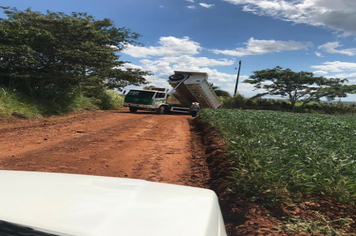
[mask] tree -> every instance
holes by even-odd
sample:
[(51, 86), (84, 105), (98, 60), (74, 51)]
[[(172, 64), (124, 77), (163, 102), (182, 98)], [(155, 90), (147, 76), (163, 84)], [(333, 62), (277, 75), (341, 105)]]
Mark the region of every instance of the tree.
[(14, 8), (4, 8), (7, 19), (0, 18), (0, 85), (9, 88), (33, 94), (54, 97), (61, 93), (75, 89), (85, 93), (91, 93), (93, 88), (106, 87), (119, 90), (128, 85), (138, 85), (147, 83), (144, 76), (151, 73), (137, 69), (124, 69), (125, 62), (120, 60), (118, 53), (124, 49), (128, 44), (141, 45), (138, 41), (140, 35), (125, 28), (116, 28), (110, 19), (96, 20), (91, 16), (85, 13), (73, 13), (69, 15), (60, 12), (56, 13), (48, 11), (44, 14), (30, 10), (20, 11)]
[(222, 90), (217, 86), (216, 86), (212, 83), (210, 83), (211, 86), (214, 91), (218, 97), (230, 98), (231, 96), (227, 91), (223, 90)]
[(261, 93), (254, 96), (254, 98), (269, 95), (277, 95), (288, 98), (291, 103), (293, 110), (294, 110), (297, 101), (301, 101), (303, 106), (310, 102), (319, 101), (321, 97), (325, 97), (329, 100), (333, 100), (337, 97), (346, 97), (348, 92), (351, 92), (351, 87), (344, 84), (348, 81), (347, 79), (333, 78), (328, 79), (323, 77), (314, 77), (313, 73), (301, 71), (302, 72), (294, 72), (289, 69), (281, 69), (283, 68), (278, 66), (273, 69), (267, 69), (253, 72), (254, 74), (248, 79), (243, 82), (253, 84), (256, 89), (264, 89), (268, 92)]

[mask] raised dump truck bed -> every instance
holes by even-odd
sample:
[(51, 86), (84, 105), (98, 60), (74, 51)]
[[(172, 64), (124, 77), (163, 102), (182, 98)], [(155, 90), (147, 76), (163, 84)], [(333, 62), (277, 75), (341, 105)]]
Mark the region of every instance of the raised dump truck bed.
[[(168, 93), (165, 89), (153, 88), (148, 90), (136, 89), (130, 90), (125, 97), (124, 106), (129, 107), (130, 112), (136, 112), (139, 110), (150, 110), (155, 111), (160, 114), (170, 112), (189, 113), (193, 115), (197, 112), (192, 110), (196, 104), (192, 105), (194, 102), (198, 102), (201, 108), (213, 108), (213, 109), (221, 107), (222, 103), (207, 80), (208, 76), (207, 73), (201, 72), (195, 72), (175, 71), (175, 74), (170, 76), (168, 82), (174, 88)], [(180, 104), (173, 104), (167, 101), (170, 94), (174, 94)]]
[[(208, 82), (208, 74), (204, 72), (191, 72), (179, 71), (175, 71), (174, 70), (175, 74), (169, 77), (169, 84), (177, 91), (174, 95), (182, 105), (190, 105), (194, 102), (198, 102), (201, 107), (210, 108), (219, 108), (222, 104), (212, 87)], [(176, 86), (181, 83), (178, 87)]]

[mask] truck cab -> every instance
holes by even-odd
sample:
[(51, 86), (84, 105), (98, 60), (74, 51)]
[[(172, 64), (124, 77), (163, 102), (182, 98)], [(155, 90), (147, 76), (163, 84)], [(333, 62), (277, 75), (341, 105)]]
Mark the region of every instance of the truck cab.
[(154, 88), (150, 90), (142, 90), (138, 89), (130, 90), (125, 97), (124, 104), (125, 107), (129, 107), (130, 112), (136, 112), (139, 110), (148, 110), (155, 111), (158, 113), (163, 113), (167, 110), (167, 106), (168, 106), (166, 102), (168, 95), (168, 94), (165, 89), (155, 88)]

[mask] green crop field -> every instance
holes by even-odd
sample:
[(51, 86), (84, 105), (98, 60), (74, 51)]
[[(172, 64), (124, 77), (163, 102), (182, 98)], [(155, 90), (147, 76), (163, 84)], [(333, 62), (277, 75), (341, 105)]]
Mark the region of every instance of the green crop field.
[(341, 201), (356, 203), (356, 116), (340, 116), (305, 114), (299, 114), (283, 112), (247, 110), (218, 110), (202, 109), (199, 114), (201, 119), (214, 127), (228, 140), (230, 157), (233, 162), (232, 183), (231, 187), (234, 192), (250, 199), (269, 204), (280, 202), (297, 201), (303, 196), (315, 197), (320, 195), (329, 196)]

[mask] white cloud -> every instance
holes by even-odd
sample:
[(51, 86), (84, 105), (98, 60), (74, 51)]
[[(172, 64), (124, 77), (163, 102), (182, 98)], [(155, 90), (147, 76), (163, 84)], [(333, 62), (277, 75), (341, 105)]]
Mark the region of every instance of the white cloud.
[(211, 8), (215, 6), (215, 4), (201, 3), (199, 3), (199, 5), (205, 8)]
[(148, 59), (144, 59), (140, 61), (144, 70), (148, 70), (156, 74), (161, 74), (172, 73), (174, 70), (201, 71), (202, 66), (203, 67), (224, 66), (233, 65), (234, 61), (223, 59), (219, 60), (211, 59), (204, 57), (193, 57), (185, 55), (186, 56), (172, 57), (165, 57), (157, 59), (152, 60)]
[(345, 62), (336, 61), (332, 62), (326, 62), (321, 65), (316, 65), (311, 67), (318, 70), (313, 72), (315, 74), (320, 74), (326, 77), (327, 78), (340, 78), (342, 79), (347, 78), (349, 82), (347, 83), (350, 84), (356, 84), (356, 63), (349, 62)]
[(186, 7), (189, 9), (193, 9), (197, 8), (193, 5), (191, 5)]
[(234, 4), (243, 6), (243, 10), (258, 15), (268, 16), (279, 19), (296, 23), (302, 23), (317, 26), (324, 26), (334, 30), (341, 31), (347, 35), (352, 34), (356, 34), (356, 10), (356, 0), (222, 0)]
[[(157, 83), (157, 79), (161, 79), (166, 78), (173, 73), (174, 70), (201, 71), (208, 72), (212, 79), (221, 82), (226, 80), (230, 75), (217, 72), (216, 70), (209, 69), (209, 67), (228, 66), (235, 64), (235, 61), (222, 58), (223, 59), (215, 59), (196, 56), (202, 49), (199, 43), (192, 41), (188, 37), (180, 38), (171, 37), (162, 37), (159, 41), (159, 46), (153, 47), (138, 47), (130, 45), (123, 53), (136, 57), (140, 57), (145, 59), (140, 60), (140, 69), (150, 71), (156, 75), (147, 77), (148, 81)], [(130, 64), (126, 64), (131, 68), (137, 68), (137, 66)]]
[[(138, 69), (143, 70), (143, 67), (141, 66), (130, 63), (125, 63), (124, 66), (123, 70), (124, 69), (129, 68), (134, 69)], [(118, 67), (116, 68), (120, 68), (122, 67)]]
[(194, 3), (194, 0), (184, 0), (188, 2)]
[(328, 77), (337, 78), (347, 78), (349, 82), (349, 84), (355, 84), (356, 82), (356, 73), (338, 73), (340, 74), (336, 74), (332, 76), (328, 76)]
[(327, 43), (322, 45), (317, 48), (324, 50), (325, 52), (332, 53), (342, 54), (345, 55), (352, 56), (356, 55), (356, 48), (340, 49), (336, 49), (343, 46), (338, 43), (340, 42), (329, 42)]
[(233, 50), (211, 50), (216, 54), (222, 54), (232, 56), (238, 56), (257, 55), (269, 53), (274, 52), (279, 52), (283, 51), (294, 50), (307, 49), (307, 46), (299, 42), (292, 41), (288, 41), (266, 40), (257, 40), (253, 38), (250, 38), (246, 44), (246, 48), (237, 48)]
[(161, 58), (164, 60), (168, 62), (182, 65), (199, 66), (197, 67), (206, 66), (224, 66), (233, 65), (235, 62), (231, 60), (223, 59), (216, 60), (205, 57), (194, 57), (186, 55), (181, 55), (183, 56), (175, 57), (169, 57)]
[(152, 72), (155, 74), (168, 73), (166, 72), (171, 73), (170, 71), (172, 71), (169, 62), (161, 60), (154, 60), (144, 59), (140, 61), (144, 69)]
[(323, 57), (323, 55), (319, 52), (315, 52), (315, 55), (319, 57)]
[(161, 37), (158, 42), (160, 46), (141, 47), (132, 45), (130, 45), (122, 52), (129, 55), (133, 57), (141, 57), (143, 58), (153, 56), (177, 56), (186, 54), (191, 55), (198, 54), (201, 49), (202, 49), (199, 43), (193, 41), (188, 37), (178, 38), (170, 36), (168, 37)]
[(329, 73), (327, 71), (319, 70), (318, 71), (314, 71), (313, 74), (321, 75), (325, 75)]
[[(142, 47), (133, 46), (131, 45), (122, 52), (135, 57), (141, 58), (139, 67), (130, 63), (127, 67), (150, 71), (155, 75), (145, 77), (152, 85), (160, 87), (171, 88), (167, 82), (168, 77), (176, 70), (204, 72), (208, 73), (209, 77), (209, 81), (224, 90), (233, 93), (236, 79), (236, 71), (231, 74), (221, 72), (214, 68), (220, 66), (232, 66), (237, 62), (224, 58), (216, 59), (200, 56), (198, 55), (203, 49), (198, 42), (193, 41), (188, 37), (178, 38), (170, 36), (160, 38), (156, 46)], [(252, 38), (246, 43), (246, 48), (239, 48), (232, 51), (245, 55), (256, 55), (271, 52), (286, 50), (294, 50), (307, 48), (302, 44), (297, 42), (289, 41), (288, 42), (271, 40), (256, 40)], [(250, 85), (241, 82), (249, 76), (241, 75), (240, 79), (239, 92), (247, 96), (251, 96), (255, 93)], [(216, 53), (223, 53), (223, 51), (216, 50)]]
[(356, 71), (356, 63), (349, 62), (345, 62), (335, 61), (333, 62), (326, 62), (322, 64), (324, 65), (315, 65), (311, 67), (311, 68), (327, 72), (332, 73), (336, 73), (348, 71)]

